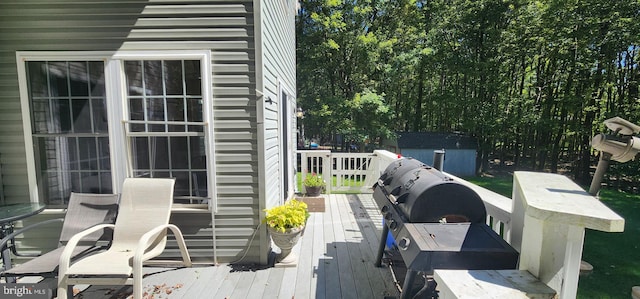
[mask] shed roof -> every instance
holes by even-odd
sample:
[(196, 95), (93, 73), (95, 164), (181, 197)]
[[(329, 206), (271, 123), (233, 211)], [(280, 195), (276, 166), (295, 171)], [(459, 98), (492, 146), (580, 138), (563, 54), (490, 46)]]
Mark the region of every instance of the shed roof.
[(397, 140), (399, 149), (477, 149), (477, 142), (476, 138), (455, 133), (427, 132), (398, 132), (398, 138)]

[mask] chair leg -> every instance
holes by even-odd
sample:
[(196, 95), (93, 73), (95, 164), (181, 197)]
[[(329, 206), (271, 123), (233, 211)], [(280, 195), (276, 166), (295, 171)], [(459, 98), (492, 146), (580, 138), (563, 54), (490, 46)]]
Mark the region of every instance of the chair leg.
[(57, 298), (60, 299), (67, 299), (69, 295), (69, 289), (71, 289), (71, 294), (70, 298), (73, 298), (73, 295), (72, 288), (66, 284), (66, 277), (62, 276), (58, 278)]
[(133, 299), (143, 299), (142, 276), (143, 278), (142, 271), (142, 267), (141, 263), (139, 264), (134, 261), (133, 270)]

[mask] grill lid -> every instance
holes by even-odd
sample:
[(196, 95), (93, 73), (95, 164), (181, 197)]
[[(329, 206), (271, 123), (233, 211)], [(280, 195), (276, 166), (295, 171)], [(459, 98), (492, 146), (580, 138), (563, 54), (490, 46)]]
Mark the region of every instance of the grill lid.
[[(374, 197), (387, 196), (386, 200), (397, 203), (396, 206), (403, 215), (406, 221), (418, 223), (427, 222), (461, 222), (482, 223), (486, 222), (486, 210), (483, 202), (477, 193), (468, 187), (456, 181), (437, 170), (414, 160), (406, 159), (400, 159), (397, 163), (389, 165), (376, 185), (376, 188), (384, 188), (383, 192), (374, 192)], [(381, 199), (376, 199), (379, 203)]]

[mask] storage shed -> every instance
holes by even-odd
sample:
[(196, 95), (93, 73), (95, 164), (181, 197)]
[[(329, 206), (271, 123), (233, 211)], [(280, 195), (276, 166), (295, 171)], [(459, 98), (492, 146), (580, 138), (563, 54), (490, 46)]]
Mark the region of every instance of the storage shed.
[(441, 150), (445, 151), (444, 171), (457, 176), (475, 176), (476, 170), (477, 140), (472, 137), (454, 133), (428, 132), (397, 132), (397, 140), (390, 140), (385, 144), (386, 149), (400, 154), (407, 157), (412, 157), (429, 165), (433, 165), (433, 159), (434, 151)]

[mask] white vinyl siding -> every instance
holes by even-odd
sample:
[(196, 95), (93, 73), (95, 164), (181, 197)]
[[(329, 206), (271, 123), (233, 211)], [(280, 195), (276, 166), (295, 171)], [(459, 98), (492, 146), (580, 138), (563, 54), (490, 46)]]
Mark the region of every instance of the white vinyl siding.
[[(193, 258), (211, 258), (215, 249), (219, 262), (234, 261), (246, 254), (243, 261), (266, 263), (270, 246), (267, 235), (261, 232), (250, 242), (265, 204), (259, 193), (279, 185), (270, 181), (266, 184), (258, 179), (265, 174), (259, 172), (260, 161), (276, 166), (280, 148), (266, 153), (258, 150), (258, 116), (256, 88), (263, 92), (262, 79), (256, 77), (259, 69), (261, 74), (263, 66), (256, 64), (258, 52), (269, 46), (268, 56), (284, 50), (285, 54), (277, 59), (285, 68), (274, 69), (271, 62), (264, 66), (266, 81), (265, 88), (278, 102), (278, 77), (291, 90), (295, 91), (294, 3), (290, 0), (256, 4), (251, 0), (180, 0), (172, 1), (150, 0), (90, 0), (86, 1), (4, 0), (0, 2), (0, 88), (0, 158), (6, 202), (24, 202), (30, 200), (24, 138), (16, 68), (16, 51), (104, 51), (112, 54), (119, 51), (209, 50), (211, 55), (209, 83), (212, 99), (209, 112), (214, 116), (211, 126), (215, 145), (216, 192), (215, 219), (205, 210), (189, 210), (174, 212), (171, 220), (182, 228)], [(256, 22), (265, 22), (264, 30), (284, 30), (284, 36), (275, 38), (270, 32), (261, 39), (256, 38), (255, 28), (260, 27)], [(262, 5), (264, 11), (253, 12), (256, 5)], [(276, 148), (278, 132), (274, 131), (269, 138), (276, 138)], [(277, 108), (271, 119), (277, 120)], [(277, 128), (277, 124), (271, 123), (270, 128)]]
[[(291, 106), (295, 101), (287, 103), (286, 98), (296, 98), (295, 85), (295, 2), (291, 0), (268, 0), (263, 2), (261, 6), (262, 62), (262, 78), (264, 95), (270, 97), (273, 102), (264, 101), (265, 159), (266, 187), (265, 197), (266, 208), (279, 204), (287, 194), (289, 190), (282, 190), (283, 186), (292, 187), (292, 171), (285, 172), (284, 167), (288, 167), (284, 160), (295, 161), (292, 156), (296, 153), (283, 147), (283, 139), (292, 139), (291, 135), (295, 133), (294, 123), (283, 117), (283, 109), (288, 110), (293, 114), (296, 108)], [(287, 97), (282, 96), (282, 90), (287, 91)], [(290, 180), (290, 184), (285, 184), (284, 180)], [(285, 173), (291, 177), (284, 178)], [(286, 132), (289, 136), (282, 136)]]

